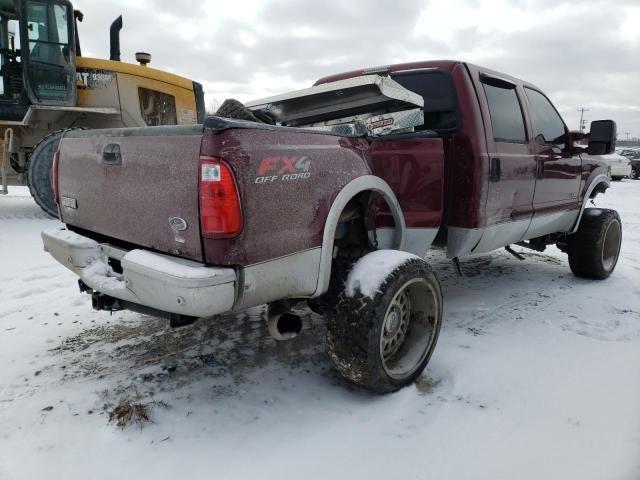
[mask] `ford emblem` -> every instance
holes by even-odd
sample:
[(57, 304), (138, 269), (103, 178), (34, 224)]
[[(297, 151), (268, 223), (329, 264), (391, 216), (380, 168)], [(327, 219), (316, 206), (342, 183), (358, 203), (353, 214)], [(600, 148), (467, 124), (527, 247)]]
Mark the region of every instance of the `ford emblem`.
[(176, 232), (178, 232), (183, 231), (187, 229), (187, 222), (183, 219), (179, 217), (171, 217), (170, 216), (169, 221), (170, 228)]

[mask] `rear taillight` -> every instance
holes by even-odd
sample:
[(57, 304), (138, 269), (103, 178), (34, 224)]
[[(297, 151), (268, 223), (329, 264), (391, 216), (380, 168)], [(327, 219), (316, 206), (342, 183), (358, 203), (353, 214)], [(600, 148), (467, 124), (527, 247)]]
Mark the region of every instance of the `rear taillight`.
[(51, 171), (51, 175), (50, 179), (54, 198), (56, 204), (60, 203), (59, 199), (58, 180), (58, 170), (60, 154), (60, 150), (56, 150), (53, 158)]
[(238, 234), (242, 227), (242, 215), (239, 197), (234, 177), (231, 170), (227, 164), (218, 158), (200, 156), (200, 179), (199, 184), (200, 216), (202, 235), (206, 237), (213, 237), (230, 236)]

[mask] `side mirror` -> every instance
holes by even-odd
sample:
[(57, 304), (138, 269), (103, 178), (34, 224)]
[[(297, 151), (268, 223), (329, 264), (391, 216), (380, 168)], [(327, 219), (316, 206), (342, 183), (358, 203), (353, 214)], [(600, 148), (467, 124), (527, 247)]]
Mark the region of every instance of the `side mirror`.
[(613, 153), (615, 150), (617, 131), (616, 124), (613, 120), (598, 120), (591, 123), (589, 138), (588, 153), (594, 155), (600, 155)]

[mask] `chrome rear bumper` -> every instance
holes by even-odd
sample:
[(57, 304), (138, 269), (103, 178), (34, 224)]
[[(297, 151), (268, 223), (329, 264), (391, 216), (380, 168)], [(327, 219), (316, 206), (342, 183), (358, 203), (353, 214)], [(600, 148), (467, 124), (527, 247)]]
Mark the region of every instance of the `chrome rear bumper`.
[[(109, 296), (161, 311), (196, 317), (204, 317), (219, 314), (231, 310), (235, 302), (236, 288), (236, 272), (230, 268), (211, 267), (192, 261), (140, 249), (125, 250), (97, 242), (89, 238), (64, 229), (55, 229), (41, 232), (44, 247), (56, 260), (76, 274), (91, 289)], [(116, 272), (109, 263), (110, 259), (120, 263), (122, 273)]]

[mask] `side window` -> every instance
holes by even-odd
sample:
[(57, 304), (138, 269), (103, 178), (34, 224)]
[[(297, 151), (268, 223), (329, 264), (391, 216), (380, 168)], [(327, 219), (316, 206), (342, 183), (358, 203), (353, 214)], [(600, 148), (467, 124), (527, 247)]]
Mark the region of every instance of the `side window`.
[(452, 79), (449, 75), (441, 71), (411, 72), (392, 73), (392, 79), (404, 87), (422, 96), (424, 100), (424, 125), (416, 127), (416, 131), (429, 129), (444, 133), (453, 132), (458, 128), (459, 118), (455, 90)]
[(65, 65), (69, 63), (69, 24), (67, 16), (67, 6), (31, 1), (27, 3), (27, 35), (29, 42), (29, 55), (33, 60), (58, 65)]
[(562, 119), (550, 101), (541, 93), (535, 90), (529, 88), (525, 88), (527, 98), (531, 107), (534, 127), (537, 134), (541, 134), (544, 137), (545, 143), (554, 144), (564, 144), (566, 141), (566, 128)]
[(499, 86), (483, 82), (484, 91), (488, 102), (494, 139), (501, 142), (522, 143), (527, 143), (523, 113), (516, 92), (515, 86), (510, 86), (507, 84)]
[(165, 93), (140, 87), (138, 88), (141, 114), (143, 119), (148, 126), (169, 125), (177, 125), (175, 97)]

